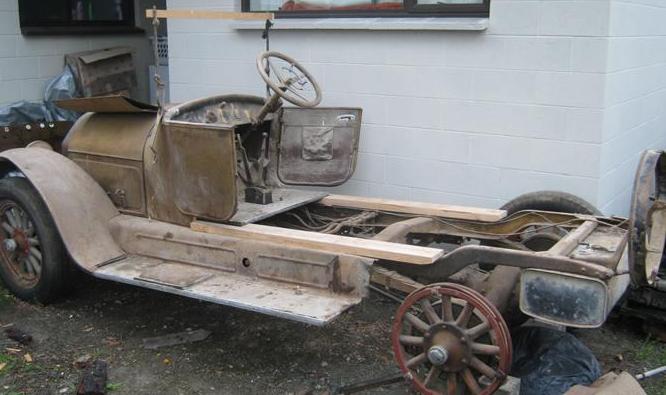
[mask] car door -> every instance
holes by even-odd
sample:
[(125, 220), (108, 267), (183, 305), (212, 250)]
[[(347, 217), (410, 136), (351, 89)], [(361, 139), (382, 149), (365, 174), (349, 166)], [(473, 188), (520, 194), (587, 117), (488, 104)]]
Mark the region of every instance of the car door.
[(332, 186), (340, 185), (349, 179), (353, 174), (355, 168), (358, 149), (362, 112), (361, 108), (284, 108), (282, 114), (280, 135), (278, 145), (278, 159), (277, 174), (281, 183), (288, 185)]

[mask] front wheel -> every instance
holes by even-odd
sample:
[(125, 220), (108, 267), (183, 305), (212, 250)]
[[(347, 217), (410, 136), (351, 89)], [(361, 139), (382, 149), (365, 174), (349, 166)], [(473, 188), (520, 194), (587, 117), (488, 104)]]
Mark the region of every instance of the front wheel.
[(49, 212), (41, 198), (26, 178), (19, 177), (11, 177), (0, 180), (0, 279), (11, 292), (21, 299), (43, 303), (48, 303), (63, 295), (66, 287), (67, 259), (65, 248)]

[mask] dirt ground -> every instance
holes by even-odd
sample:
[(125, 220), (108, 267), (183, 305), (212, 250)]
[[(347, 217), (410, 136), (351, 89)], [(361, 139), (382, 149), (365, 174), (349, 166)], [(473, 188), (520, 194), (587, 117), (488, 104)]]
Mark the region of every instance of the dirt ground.
[[(50, 306), (36, 306), (15, 300), (0, 288), (0, 327), (11, 325), (31, 333), (35, 340), (29, 346), (21, 346), (0, 334), (0, 394), (72, 394), (82, 372), (73, 365), (76, 359), (85, 355), (106, 360), (109, 364), (109, 394), (299, 394), (310, 390), (323, 391), (333, 386), (393, 373), (395, 369), (389, 345), (389, 325), (396, 303), (375, 294), (324, 329), (183, 298), (85, 277), (81, 279), (74, 294), (66, 300)], [(666, 364), (666, 346), (652, 341), (639, 331), (635, 322), (615, 318), (600, 329), (575, 332), (597, 355), (606, 371), (618, 368), (635, 373)], [(213, 334), (205, 341), (153, 350), (143, 348), (141, 339), (183, 331), (189, 329), (207, 329)], [(666, 395), (666, 377), (644, 382), (649, 395)], [(403, 383), (368, 392), (382, 394), (409, 394), (409, 390)]]

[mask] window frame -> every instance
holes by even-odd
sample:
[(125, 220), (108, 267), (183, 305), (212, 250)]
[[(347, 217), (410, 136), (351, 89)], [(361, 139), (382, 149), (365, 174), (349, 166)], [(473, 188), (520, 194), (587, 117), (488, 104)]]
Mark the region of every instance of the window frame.
[(485, 0), (480, 4), (439, 4), (417, 5), (417, 0), (403, 0), (404, 10), (399, 11), (389, 10), (334, 10), (273, 11), (261, 10), (251, 11), (250, 6), (251, 0), (241, 0), (241, 8), (243, 12), (273, 12), (276, 19), (297, 18), (370, 18), (391, 17), (395, 18), (426, 17), (488, 17), (490, 10), (490, 0)]
[[(124, 33), (142, 33), (144, 30), (136, 26), (135, 8), (136, 4), (136, 0), (123, 0), (123, 6), (126, 7), (127, 17), (124, 21), (74, 21), (70, 19), (58, 21), (48, 21), (32, 20), (28, 18), (26, 14), (21, 12), (22, 8), (25, 9), (30, 6), (29, 0), (18, 0), (19, 25), (23, 35), (49, 35), (72, 34), (101, 34)], [(70, 3), (74, 0), (63, 0), (64, 3)]]

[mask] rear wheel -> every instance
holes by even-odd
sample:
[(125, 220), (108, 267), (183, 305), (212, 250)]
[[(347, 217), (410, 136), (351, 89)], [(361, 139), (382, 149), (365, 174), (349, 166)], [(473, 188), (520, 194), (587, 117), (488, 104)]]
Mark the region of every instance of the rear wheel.
[[(581, 198), (569, 193), (557, 191), (537, 191), (521, 195), (502, 206), (501, 209), (506, 210), (508, 215), (513, 214), (519, 211), (528, 210), (550, 211), (555, 212), (575, 214), (584, 214), (588, 215), (601, 216), (602, 214), (595, 206)], [(549, 249), (561, 239), (564, 235), (554, 227), (546, 231), (533, 233), (523, 237), (522, 244), (529, 249), (535, 251), (545, 251)]]
[(47, 303), (61, 297), (65, 290), (67, 267), (67, 255), (61, 239), (49, 212), (39, 195), (28, 181), (21, 177), (11, 177), (0, 180), (0, 278), (7, 288), (18, 297), (25, 300)]
[(504, 210), (510, 215), (518, 211), (527, 210), (534, 210), (593, 215), (598, 216), (603, 215), (595, 206), (581, 198), (569, 193), (557, 191), (537, 191), (518, 196), (501, 207)]

